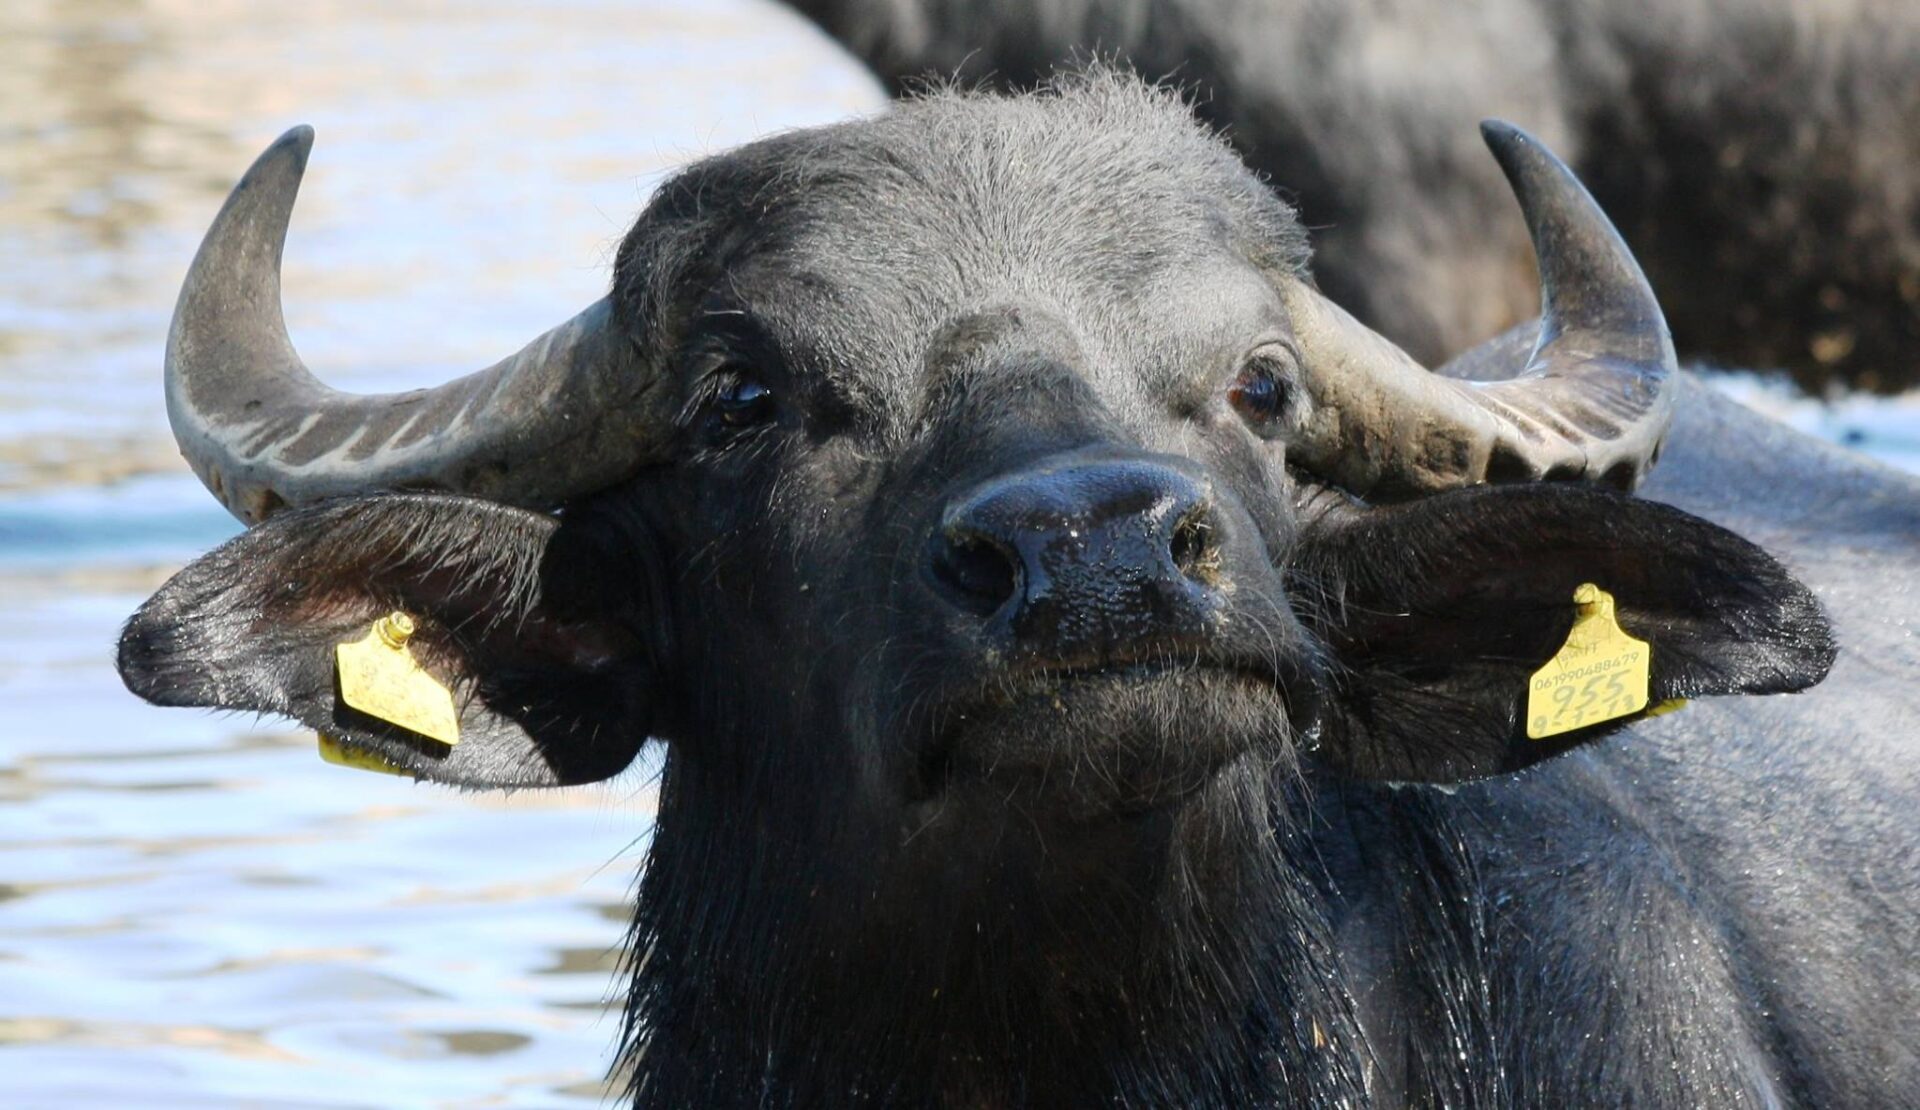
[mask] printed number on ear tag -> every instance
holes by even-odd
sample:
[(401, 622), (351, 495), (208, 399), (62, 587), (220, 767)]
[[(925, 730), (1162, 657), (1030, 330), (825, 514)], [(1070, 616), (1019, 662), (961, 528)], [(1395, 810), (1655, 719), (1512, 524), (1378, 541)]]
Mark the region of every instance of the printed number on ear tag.
[(459, 741), (459, 721), (450, 690), (423, 669), (413, 657), (406, 643), (415, 630), (412, 618), (398, 610), (378, 620), (362, 639), (336, 645), (336, 659), (342, 699), (353, 709), (450, 746)]
[(1526, 712), (1528, 738), (1541, 739), (1639, 712), (1649, 704), (1650, 644), (1625, 634), (1616, 621), (1614, 597), (1590, 583), (1579, 586), (1573, 596), (1579, 612), (1562, 649), (1530, 678)]

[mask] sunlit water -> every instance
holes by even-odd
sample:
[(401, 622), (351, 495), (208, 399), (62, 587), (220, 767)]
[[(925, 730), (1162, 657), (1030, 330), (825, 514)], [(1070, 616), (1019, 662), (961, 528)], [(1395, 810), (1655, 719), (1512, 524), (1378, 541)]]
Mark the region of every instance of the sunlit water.
[[(601, 1100), (618, 1022), (606, 1002), (653, 802), (645, 768), (604, 787), (501, 798), (469, 796), (321, 764), (309, 735), (251, 718), (148, 709), (124, 692), (108, 666), (116, 626), (171, 569), (237, 530), (179, 463), (158, 395), (162, 341), (179, 279), (212, 212), (251, 157), (287, 125), (307, 121), (320, 135), (289, 243), (284, 290), (291, 331), (321, 377), (357, 390), (428, 385), (489, 362), (603, 293), (611, 248), (663, 170), (756, 134), (878, 109), (872, 83), (796, 17), (754, 0), (465, 4), (164, 0), (7, 0), (0, 4), (0, 1106), (212, 1106), (589, 1105)], [(1920, 405), (1913, 400), (1812, 406), (1745, 382), (1736, 388), (1799, 425), (1920, 470)]]

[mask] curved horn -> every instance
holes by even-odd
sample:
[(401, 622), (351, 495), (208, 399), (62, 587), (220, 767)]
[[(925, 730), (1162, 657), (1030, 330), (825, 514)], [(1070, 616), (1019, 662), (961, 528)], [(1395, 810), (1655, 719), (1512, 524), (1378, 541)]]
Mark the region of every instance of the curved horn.
[(1296, 278), (1279, 283), (1301, 347), (1304, 385), (1313, 400), (1301, 434), (1289, 440), (1288, 451), (1304, 467), (1363, 496), (1400, 497), (1487, 481), (1596, 480), (1630, 489), (1653, 463), (1671, 419), (1674, 351), (1659, 305), (1626, 245), (1574, 174), (1537, 140), (1507, 123), (1487, 121), (1481, 132), (1516, 193), (1538, 257), (1543, 305), (1538, 335), (1522, 371), (1501, 381), (1467, 382), (1434, 373)]
[(185, 279), (169, 335), (165, 372), (168, 413), (180, 450), (209, 489), (239, 518), (254, 524), (281, 506), (376, 489), (440, 489), (531, 508), (549, 508), (575, 494), (615, 483), (661, 453), (672, 410), (603, 299), (491, 368), (431, 389), (384, 395), (354, 395), (332, 390), (309, 374), (287, 336), (280, 301), (280, 264), (288, 224), (314, 134), (304, 125), (288, 131), (256, 159), (217, 215)]

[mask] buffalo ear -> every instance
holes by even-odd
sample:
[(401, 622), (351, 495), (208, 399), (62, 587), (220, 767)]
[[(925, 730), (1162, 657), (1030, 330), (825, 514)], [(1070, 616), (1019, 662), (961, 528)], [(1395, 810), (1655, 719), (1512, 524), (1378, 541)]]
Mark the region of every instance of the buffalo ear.
[(1529, 678), (1563, 646), (1575, 617), (1574, 590), (1589, 581), (1615, 596), (1620, 627), (1651, 646), (1650, 709), (1671, 698), (1800, 691), (1824, 679), (1836, 651), (1830, 626), (1812, 593), (1764, 551), (1733, 533), (1669, 506), (1585, 486), (1478, 486), (1307, 527), (1294, 565), (1292, 588), (1306, 622), (1330, 650), (1330, 686), (1318, 755), (1346, 775), (1374, 780), (1453, 782), (1513, 771), (1615, 731), (1647, 711), (1540, 740), (1528, 739), (1524, 714)]
[[(129, 689), (154, 704), (247, 710), (285, 715), (415, 777), (477, 787), (560, 785), (605, 779), (627, 767), (642, 744), (653, 712), (650, 647), (607, 606), (596, 607), (593, 582), (624, 579), (626, 570), (582, 564), (591, 546), (566, 542), (560, 522), (549, 516), (453, 495), (392, 494), (339, 500), (282, 512), (187, 566), (164, 585), (130, 620), (119, 643), (118, 668)], [(381, 617), (396, 610), (409, 614), (416, 629), (406, 648), (430, 676), (451, 690), (459, 721), (459, 741), (451, 747), (355, 710), (341, 701), (335, 665), (336, 645), (363, 638)]]

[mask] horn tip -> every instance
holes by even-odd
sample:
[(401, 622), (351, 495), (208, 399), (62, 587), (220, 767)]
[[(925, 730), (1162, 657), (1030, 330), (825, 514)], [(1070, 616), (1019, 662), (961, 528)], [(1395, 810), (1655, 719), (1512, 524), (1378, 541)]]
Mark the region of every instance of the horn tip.
[(1491, 148), (1506, 143), (1525, 140), (1528, 136), (1521, 128), (1505, 120), (1497, 118), (1488, 118), (1482, 120), (1479, 126), (1483, 138)]
[(1535, 137), (1523, 129), (1505, 120), (1490, 118), (1480, 122), (1480, 130), (1483, 140), (1495, 158), (1510, 175), (1520, 159), (1531, 151), (1537, 159), (1542, 153), (1553, 162), (1558, 162)]
[(303, 124), (288, 129), (258, 155), (239, 183), (242, 187), (272, 178), (288, 178), (296, 185), (304, 175), (314, 138), (314, 130), (309, 126)]
[(311, 125), (301, 124), (290, 128), (279, 136), (262, 154), (256, 163), (262, 165), (290, 159), (297, 168), (304, 168), (313, 145), (315, 133)]
[[(203, 251), (229, 238), (228, 226), (249, 224), (264, 220), (269, 226), (277, 224), (283, 236), (293, 203), (305, 174), (314, 137), (313, 129), (305, 124), (287, 130), (259, 154), (234, 188), (203, 243)], [(277, 273), (277, 260), (272, 267)]]

